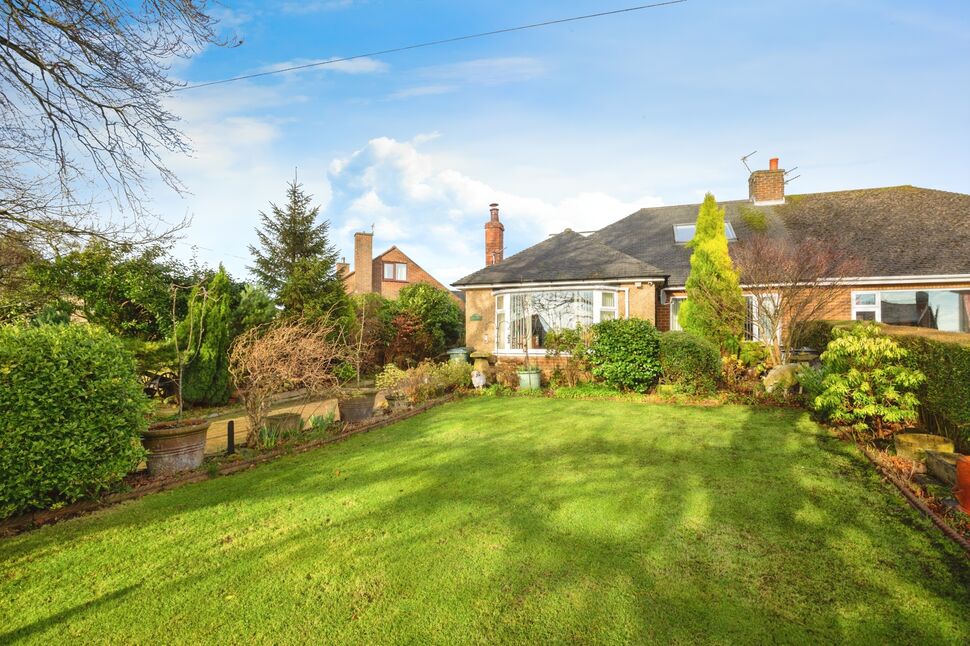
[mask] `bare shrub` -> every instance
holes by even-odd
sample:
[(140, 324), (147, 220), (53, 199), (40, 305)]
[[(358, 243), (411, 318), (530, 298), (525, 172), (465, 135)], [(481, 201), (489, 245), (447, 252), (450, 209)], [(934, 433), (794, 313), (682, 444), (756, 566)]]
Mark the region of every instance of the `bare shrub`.
[(356, 375), (359, 353), (349, 343), (344, 329), (331, 313), (313, 319), (291, 318), (254, 328), (237, 337), (230, 350), (230, 372), (243, 398), (251, 428), (250, 441), (258, 445), (260, 441), (258, 430), (264, 426), (274, 395), (288, 390), (303, 389), (305, 398), (339, 392), (343, 383)]

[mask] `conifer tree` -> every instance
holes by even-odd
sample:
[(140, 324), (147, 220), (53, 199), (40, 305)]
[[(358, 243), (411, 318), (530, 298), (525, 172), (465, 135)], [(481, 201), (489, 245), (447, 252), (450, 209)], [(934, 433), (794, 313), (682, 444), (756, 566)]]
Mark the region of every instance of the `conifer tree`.
[(344, 288), (336, 272), (337, 252), (329, 240), (329, 220), (318, 222), (319, 206), (311, 206), (312, 196), (303, 192), (302, 186), (294, 180), (287, 187), (287, 205), (283, 209), (271, 202), (270, 213), (260, 212), (261, 225), (257, 230), (259, 247), (250, 245), (249, 249), (255, 260), (250, 269), (260, 284), (272, 294), (287, 314), (313, 314), (327, 311), (334, 307), (342, 311), (346, 309), (348, 301)]
[(231, 282), (225, 269), (221, 266), (206, 288), (197, 285), (189, 299), (190, 307), (185, 320), (180, 325), (178, 332), (188, 343), (189, 325), (198, 340), (195, 350), (189, 355), (182, 377), (182, 398), (187, 403), (215, 406), (225, 404), (230, 395), (230, 384), (228, 366), (228, 349), (232, 340), (231, 335), (232, 316), (230, 310)]
[(746, 313), (745, 300), (740, 287), (740, 281), (728, 252), (728, 244), (725, 228), (724, 210), (718, 206), (713, 195), (708, 192), (699, 210), (694, 238), (687, 244), (692, 250), (690, 261), (691, 270), (686, 283), (687, 299), (681, 306), (678, 321), (684, 330), (705, 338), (716, 344), (725, 352), (732, 352), (738, 347), (743, 331)]

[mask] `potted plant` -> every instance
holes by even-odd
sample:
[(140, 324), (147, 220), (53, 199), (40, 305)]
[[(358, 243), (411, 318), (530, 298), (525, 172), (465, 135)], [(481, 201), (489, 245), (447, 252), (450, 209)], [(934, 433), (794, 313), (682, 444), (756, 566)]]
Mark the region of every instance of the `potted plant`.
[(362, 317), (355, 329), (356, 337), (350, 360), (339, 367), (338, 375), (343, 383), (348, 382), (356, 377), (356, 387), (342, 391), (338, 403), (341, 421), (349, 423), (360, 422), (373, 416), (377, 393), (377, 388), (361, 386), (361, 371), (364, 353), (369, 350), (368, 345), (364, 340), (364, 321)]
[(177, 292), (187, 287), (172, 285), (172, 317), (175, 354), (178, 365), (177, 419), (151, 424), (142, 435), (142, 444), (148, 453), (147, 460), (149, 474), (154, 476), (167, 475), (198, 468), (202, 464), (209, 421), (202, 419), (183, 419), (184, 412), (182, 386), (186, 364), (193, 358), (199, 349), (204, 331), (205, 309), (209, 298), (205, 289), (201, 284), (191, 288), (186, 319), (182, 326), (185, 334), (185, 347), (180, 347), (178, 322), (176, 314)]
[(529, 350), (529, 345), (528, 340), (523, 340), (522, 345), (525, 355), (524, 365), (518, 369), (519, 383), (520, 390), (536, 390), (540, 388), (540, 371), (538, 367), (532, 367), (530, 363)]

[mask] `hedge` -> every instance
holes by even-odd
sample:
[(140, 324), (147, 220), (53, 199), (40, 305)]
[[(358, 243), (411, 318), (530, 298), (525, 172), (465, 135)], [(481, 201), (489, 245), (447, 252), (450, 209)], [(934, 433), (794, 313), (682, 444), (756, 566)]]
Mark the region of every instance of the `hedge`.
[(47, 325), (30, 328), (12, 326), (0, 327), (0, 474), (0, 518), (32, 509), (56, 506), (94, 495), (114, 485), (139, 464), (145, 454), (139, 443), (140, 432), (146, 427), (148, 404), (137, 378), (132, 356), (124, 348), (122, 342), (101, 328), (88, 325)]
[(679, 331), (670, 331), (662, 334), (660, 341), (660, 361), (664, 382), (675, 386), (677, 390), (686, 394), (710, 394), (715, 391), (721, 370), (721, 360), (718, 347), (706, 340), (690, 333)]
[[(944, 435), (952, 439), (963, 452), (970, 452), (970, 334), (943, 332), (931, 329), (906, 326), (893, 326), (880, 324), (881, 330), (892, 337), (903, 347), (909, 350), (909, 366), (920, 370), (926, 377), (926, 381), (917, 393), (921, 403), (921, 420), (928, 431)], [(855, 325), (854, 321), (814, 321), (809, 324), (815, 343), (826, 342), (819, 349), (823, 349), (830, 339), (834, 328)]]
[(650, 321), (632, 318), (606, 321), (593, 326), (595, 337), (590, 346), (589, 359), (593, 376), (610, 386), (624, 391), (645, 392), (655, 385), (661, 373), (659, 357), (659, 333)]

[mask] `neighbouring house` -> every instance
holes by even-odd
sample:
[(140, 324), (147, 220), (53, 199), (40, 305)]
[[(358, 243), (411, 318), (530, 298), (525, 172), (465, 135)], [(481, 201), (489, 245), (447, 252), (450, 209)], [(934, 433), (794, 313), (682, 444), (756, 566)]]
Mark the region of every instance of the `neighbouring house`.
[(388, 299), (396, 299), (401, 289), (410, 284), (425, 283), (450, 292), (459, 304), (463, 304), (462, 294), (454, 292), (432, 276), (396, 246), (392, 246), (378, 256), (373, 256), (373, 233), (357, 232), (354, 239), (354, 266), (352, 271), (344, 258), (337, 266), (337, 272), (343, 281), (345, 287), (350, 294), (376, 293)]
[[(785, 196), (785, 172), (773, 158), (769, 169), (753, 171), (748, 179), (749, 199), (724, 202), (729, 248), (749, 236), (760, 234), (791, 239), (836, 240), (859, 259), (863, 275), (841, 278), (827, 299), (825, 318), (871, 320), (900, 325), (927, 326), (950, 331), (970, 331), (970, 195), (906, 186)], [(685, 245), (693, 236), (699, 204), (645, 208), (588, 235), (568, 229), (507, 258), (503, 258), (504, 230), (495, 203), (485, 227), (485, 267), (455, 282), (466, 296), (466, 345), (499, 355), (520, 356), (527, 342), (531, 355), (542, 355), (545, 335), (550, 330), (622, 317), (650, 319), (660, 330), (678, 329), (677, 313), (684, 299), (691, 250)], [(759, 338), (757, 300), (748, 294), (747, 338)]]

